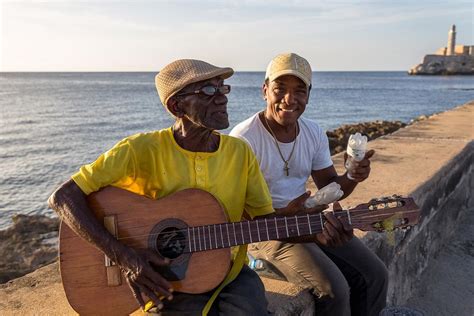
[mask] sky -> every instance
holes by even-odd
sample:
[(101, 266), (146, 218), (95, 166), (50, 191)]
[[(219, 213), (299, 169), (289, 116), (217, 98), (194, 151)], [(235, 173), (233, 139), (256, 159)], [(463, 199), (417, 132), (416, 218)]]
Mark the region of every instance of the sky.
[(474, 1), (407, 1), (382, 1), (261, 0), (137, 1), (32, 1), (0, 0), (0, 71), (157, 71), (173, 60), (181, 58), (201, 59), (220, 66), (230, 66), (239, 71), (264, 71), (271, 58), (282, 52), (295, 52), (308, 59), (314, 71), (358, 71), (407, 70), (422, 60), (423, 56), (445, 46), (451, 24), (457, 24), (457, 44), (474, 45), (473, 35)]

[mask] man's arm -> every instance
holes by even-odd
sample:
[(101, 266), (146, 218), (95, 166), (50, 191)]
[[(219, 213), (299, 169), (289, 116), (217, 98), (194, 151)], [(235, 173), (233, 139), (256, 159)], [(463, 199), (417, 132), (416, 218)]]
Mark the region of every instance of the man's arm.
[(149, 297), (158, 307), (162, 306), (161, 302), (157, 294), (166, 296), (171, 299), (171, 284), (157, 272), (152, 268), (151, 264), (158, 266), (164, 266), (168, 264), (168, 261), (162, 259), (151, 251), (145, 250), (136, 250), (126, 246), (117, 241), (95, 218), (92, 211), (88, 206), (86, 196), (79, 187), (73, 180), (69, 180), (59, 187), (50, 197), (48, 201), (50, 207), (57, 212), (62, 221), (68, 225), (74, 232), (103, 252), (121, 268), (134, 296), (143, 309), (145, 304), (141, 294), (142, 293)]

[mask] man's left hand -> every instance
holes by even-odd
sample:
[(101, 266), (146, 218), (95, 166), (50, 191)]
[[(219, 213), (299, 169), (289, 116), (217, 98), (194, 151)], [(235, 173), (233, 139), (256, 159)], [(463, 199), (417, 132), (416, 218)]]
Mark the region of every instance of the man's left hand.
[(331, 247), (339, 247), (343, 245), (349, 241), (353, 238), (353, 230), (352, 226), (345, 221), (341, 220), (341, 218), (336, 218), (333, 212), (328, 212), (323, 215), (327, 218), (322, 232), (316, 235), (316, 243), (324, 246)]
[[(374, 155), (375, 151), (373, 150), (369, 150), (365, 155), (364, 159), (356, 163), (356, 167), (351, 172), (351, 176), (354, 180), (353, 181), (357, 182), (361, 182), (367, 179), (369, 176), (371, 168), (370, 167), (370, 158)], [(344, 157), (346, 162), (347, 158), (347, 152)]]

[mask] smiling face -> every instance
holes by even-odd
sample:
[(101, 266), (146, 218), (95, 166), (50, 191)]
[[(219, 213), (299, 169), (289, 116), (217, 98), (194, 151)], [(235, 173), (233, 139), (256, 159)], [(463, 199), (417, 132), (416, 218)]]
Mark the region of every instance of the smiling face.
[(301, 115), (305, 110), (309, 97), (309, 89), (303, 81), (297, 77), (292, 75), (285, 75), (263, 85), (263, 93), (267, 102), (266, 115), (268, 119), (277, 123), (282, 126), (287, 127), (294, 126)]
[(173, 101), (168, 103), (168, 107), (173, 114), (179, 118), (190, 122), (197, 127), (197, 126), (212, 130), (221, 130), (227, 128), (229, 124), (227, 109), (227, 104), (228, 100), (225, 94), (218, 93), (213, 96), (209, 96), (202, 93), (179, 96), (181, 94), (192, 92), (200, 89), (206, 86), (210, 86), (219, 87), (223, 85), (224, 80), (219, 77), (215, 77), (207, 80), (194, 83), (187, 86), (178, 93), (174, 98), (176, 99), (176, 103)]

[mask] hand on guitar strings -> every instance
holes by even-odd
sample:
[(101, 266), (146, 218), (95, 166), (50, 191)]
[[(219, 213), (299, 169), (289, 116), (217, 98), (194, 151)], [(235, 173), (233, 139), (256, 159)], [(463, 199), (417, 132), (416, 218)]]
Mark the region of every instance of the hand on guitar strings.
[[(336, 218), (333, 212), (323, 212), (326, 219), (322, 233), (316, 235), (316, 243), (324, 246), (331, 247), (338, 247), (342, 246), (353, 238), (353, 229), (351, 225), (346, 221), (341, 219), (340, 217)], [(343, 210), (338, 202), (334, 202), (333, 210)]]
[(145, 302), (142, 296), (143, 293), (151, 300), (152, 300), (158, 309), (162, 309), (163, 305), (160, 296), (163, 300), (165, 296), (169, 301), (173, 298), (172, 294), (173, 290), (171, 283), (166, 280), (157, 270), (161, 267), (165, 267), (169, 265), (169, 259), (164, 259), (148, 249), (137, 249), (124, 247), (121, 254), (116, 255), (119, 259), (117, 263), (122, 271), (134, 297), (143, 309), (145, 308)]

